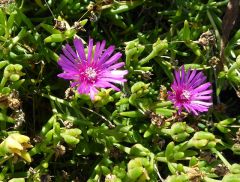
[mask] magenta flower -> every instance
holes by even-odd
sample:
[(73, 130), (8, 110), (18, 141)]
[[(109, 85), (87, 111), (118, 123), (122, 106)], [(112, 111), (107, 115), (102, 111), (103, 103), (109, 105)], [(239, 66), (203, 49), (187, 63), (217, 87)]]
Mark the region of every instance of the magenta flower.
[(77, 91), (81, 94), (89, 94), (91, 99), (94, 100), (94, 96), (98, 93), (98, 88), (111, 88), (117, 91), (121, 90), (112, 83), (120, 84), (127, 81), (123, 77), (129, 72), (126, 70), (116, 70), (122, 67), (126, 63), (122, 62), (117, 63), (122, 54), (118, 52), (115, 54), (113, 54), (115, 48), (112, 46), (108, 47), (105, 51), (105, 46), (106, 42), (105, 40), (101, 42), (97, 42), (95, 48), (93, 45), (93, 40), (89, 39), (88, 50), (87, 56), (85, 53), (84, 46), (81, 40), (76, 38), (73, 42), (76, 50), (75, 52), (68, 44), (63, 48), (63, 54), (61, 54), (58, 63), (60, 65), (64, 72), (57, 76), (68, 80), (72, 80), (71, 87), (77, 87)]
[(211, 98), (212, 89), (210, 89), (211, 83), (209, 82), (206, 83), (206, 77), (201, 71), (197, 73), (197, 70), (188, 70), (185, 74), (184, 67), (183, 65), (182, 67), (179, 71), (175, 71), (175, 76), (173, 84), (171, 86), (172, 91), (168, 91), (168, 97), (173, 103), (174, 105), (178, 110), (179, 115), (182, 111), (184, 107), (188, 113), (193, 113), (194, 115), (198, 115), (198, 113), (202, 112), (207, 111), (212, 104), (212, 96)]

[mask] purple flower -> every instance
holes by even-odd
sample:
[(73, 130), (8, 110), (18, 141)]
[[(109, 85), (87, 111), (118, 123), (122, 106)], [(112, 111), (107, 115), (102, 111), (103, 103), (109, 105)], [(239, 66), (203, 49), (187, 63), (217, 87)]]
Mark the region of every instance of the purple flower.
[(106, 49), (105, 48), (106, 41), (97, 42), (95, 48), (93, 45), (93, 40), (89, 38), (88, 51), (87, 56), (85, 53), (84, 46), (81, 40), (77, 38), (73, 40), (76, 51), (75, 51), (67, 44), (63, 49), (63, 54), (61, 54), (58, 63), (64, 71), (57, 76), (68, 80), (72, 80), (71, 87), (77, 87), (77, 91), (81, 94), (90, 94), (90, 98), (94, 101), (94, 97), (98, 92), (98, 88), (111, 88), (117, 91), (121, 91), (112, 83), (116, 83), (120, 84), (127, 81), (123, 77), (129, 72), (126, 70), (116, 70), (122, 67), (126, 63), (122, 62), (117, 63), (122, 54), (118, 52), (115, 54), (113, 54), (115, 47), (111, 46)]
[(188, 113), (193, 113), (194, 115), (198, 115), (198, 113), (202, 112), (207, 111), (212, 104), (212, 96), (211, 98), (212, 89), (210, 89), (211, 84), (210, 82), (206, 82), (206, 77), (201, 71), (197, 73), (197, 70), (188, 70), (185, 74), (184, 67), (183, 65), (181, 70), (175, 71), (175, 76), (173, 84), (171, 86), (172, 91), (168, 91), (168, 97), (173, 103), (174, 105), (178, 110), (179, 115), (182, 111), (184, 107)]

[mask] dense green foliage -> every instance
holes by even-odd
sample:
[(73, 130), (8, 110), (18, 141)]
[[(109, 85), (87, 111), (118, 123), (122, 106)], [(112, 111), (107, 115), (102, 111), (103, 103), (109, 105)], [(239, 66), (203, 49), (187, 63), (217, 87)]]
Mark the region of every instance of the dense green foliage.
[[(78, 181), (135, 182), (153, 181), (182, 182), (186, 181), (231, 182), (238, 181), (240, 177), (240, 129), (240, 114), (239, 110), (240, 98), (240, 67), (239, 44), (240, 36), (239, 21), (235, 21), (233, 12), (224, 17), (229, 1), (195, 0), (177, 0), (169, 1), (147, 0), (61, 0), (34, 0), (0, 1), (0, 129), (0, 181), (20, 182), (25, 181)], [(121, 59), (126, 63), (124, 69), (128, 69), (127, 82), (121, 86), (121, 92), (116, 92), (110, 89), (102, 89), (92, 102), (87, 95), (79, 95), (74, 88), (69, 88), (69, 82), (57, 77), (61, 70), (57, 63), (63, 45), (67, 43), (71, 45), (74, 37), (78, 37), (87, 43), (90, 36), (96, 41), (106, 40), (107, 45), (115, 45), (117, 50), (123, 54)], [(213, 105), (210, 110), (197, 116), (184, 112), (180, 115), (176, 115), (176, 110), (167, 97), (167, 93), (173, 80), (173, 71), (182, 65), (193, 69), (202, 70), (212, 84), (213, 94)], [(227, 27), (227, 31), (221, 27)]]

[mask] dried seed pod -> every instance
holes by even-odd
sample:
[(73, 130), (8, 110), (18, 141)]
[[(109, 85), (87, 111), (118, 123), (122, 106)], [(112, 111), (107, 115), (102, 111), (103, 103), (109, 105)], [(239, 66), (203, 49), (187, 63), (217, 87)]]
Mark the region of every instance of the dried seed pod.
[(56, 161), (58, 157), (63, 156), (66, 152), (66, 150), (65, 146), (61, 145), (57, 145), (55, 149), (55, 159)]
[(0, 7), (2, 7), (10, 4), (15, 2), (15, 0), (1, 0), (0, 3)]
[(154, 75), (149, 71), (145, 71), (147, 72), (143, 72), (142, 75), (144, 80), (150, 80), (152, 75)]
[(54, 27), (56, 29), (57, 29), (61, 31), (65, 31), (67, 29), (66, 26), (66, 22), (56, 19), (54, 19), (55, 24)]
[(69, 129), (73, 127), (73, 122), (71, 122), (67, 120), (63, 121), (63, 123), (65, 127), (65, 128)]
[(167, 99), (168, 95), (167, 92), (167, 88), (163, 85), (161, 85), (159, 91), (159, 100), (163, 101)]
[(240, 87), (239, 85), (236, 91), (236, 95), (237, 93), (238, 98), (240, 98)]
[(78, 31), (81, 31), (86, 32), (86, 31), (83, 27), (80, 22), (77, 21), (73, 23), (75, 24), (71, 27), (74, 29)]
[(150, 112), (151, 123), (157, 126), (158, 127), (162, 127), (160, 126), (164, 125), (165, 121), (165, 117), (159, 114), (157, 114), (153, 112), (151, 114)]
[(216, 158), (214, 154), (213, 154), (209, 151), (202, 151), (200, 154), (200, 158), (203, 160), (208, 161), (206, 162), (211, 163), (217, 160), (216, 159)]
[(214, 34), (213, 33), (213, 32), (208, 30), (208, 31), (203, 33), (200, 37), (198, 41), (203, 47), (210, 46), (214, 45), (216, 43), (216, 39)]
[(202, 181), (203, 177), (203, 175), (199, 169), (200, 168), (194, 167), (192, 168), (187, 169), (187, 172), (186, 170), (189, 180), (189, 181), (194, 182), (198, 182)]
[(224, 176), (230, 171), (228, 169), (225, 165), (219, 164), (214, 168), (214, 173), (218, 175), (219, 176)]
[(73, 89), (74, 88), (68, 88), (65, 92), (65, 99), (72, 100), (74, 97), (75, 93)]
[(213, 67), (215, 67), (219, 64), (220, 60), (220, 59), (215, 56), (214, 56), (209, 60), (209, 64)]
[(23, 109), (18, 109), (20, 110), (14, 110), (12, 114), (11, 115), (11, 116), (16, 122), (14, 126), (14, 129), (16, 129), (22, 126), (22, 125), (25, 121), (25, 113), (21, 110)]

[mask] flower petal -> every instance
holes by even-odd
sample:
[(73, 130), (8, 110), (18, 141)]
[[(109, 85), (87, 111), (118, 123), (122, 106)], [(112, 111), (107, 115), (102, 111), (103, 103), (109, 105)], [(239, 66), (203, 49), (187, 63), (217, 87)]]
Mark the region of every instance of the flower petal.
[(82, 39), (76, 39), (78, 38), (74, 39), (74, 45), (78, 54), (78, 55), (83, 63), (84, 60), (85, 61), (86, 61), (86, 57), (83, 44), (81, 40)]

